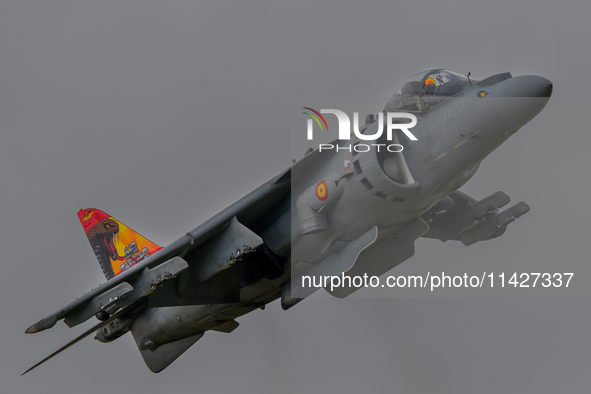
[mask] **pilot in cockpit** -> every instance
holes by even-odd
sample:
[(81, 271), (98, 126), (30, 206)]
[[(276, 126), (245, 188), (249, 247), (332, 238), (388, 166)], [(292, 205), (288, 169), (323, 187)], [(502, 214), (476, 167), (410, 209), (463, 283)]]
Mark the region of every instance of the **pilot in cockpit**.
[(427, 69), (414, 74), (403, 83), (388, 102), (387, 111), (399, 111), (420, 112), (429, 110), (437, 106), (448, 99), (460, 93), (468, 86), (470, 82), (465, 76), (442, 69)]
[(434, 97), (435, 93), (436, 86), (435, 81), (432, 80), (434, 79), (428, 78), (425, 82), (423, 89), (423, 100), (425, 105), (425, 109), (429, 110), (437, 104)]

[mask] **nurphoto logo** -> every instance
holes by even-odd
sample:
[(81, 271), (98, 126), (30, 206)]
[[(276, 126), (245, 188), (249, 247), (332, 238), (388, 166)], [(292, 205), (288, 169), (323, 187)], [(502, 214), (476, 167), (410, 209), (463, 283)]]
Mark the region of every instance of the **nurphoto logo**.
[[(417, 119), (415, 115), (409, 113), (399, 112), (388, 112), (386, 115), (386, 136), (388, 141), (396, 141), (392, 144), (363, 144), (359, 143), (352, 146), (342, 146), (330, 144), (319, 144), (319, 151), (335, 149), (338, 151), (343, 150), (359, 152), (366, 152), (370, 150), (372, 145), (379, 151), (382, 146), (390, 152), (402, 152), (403, 146), (399, 144), (393, 130), (399, 129), (411, 140), (415, 141), (418, 139), (408, 130), (417, 125)], [(322, 114), (331, 114), (336, 115), (339, 124), (338, 137), (339, 140), (350, 140), (351, 134), (351, 122), (349, 117), (345, 112), (335, 109), (321, 109), (320, 112), (308, 107), (302, 107), (311, 112), (302, 112), (311, 117), (307, 122), (307, 140), (313, 140), (313, 135), (314, 121), (317, 123), (321, 130), (328, 129), (327, 123)], [(361, 134), (359, 127), (359, 112), (353, 112), (353, 133), (359, 140), (366, 141), (371, 141), (376, 140), (381, 137), (384, 131), (384, 113), (378, 113), (378, 127), (375, 134)], [(393, 119), (404, 119), (411, 121), (407, 123), (393, 123)]]

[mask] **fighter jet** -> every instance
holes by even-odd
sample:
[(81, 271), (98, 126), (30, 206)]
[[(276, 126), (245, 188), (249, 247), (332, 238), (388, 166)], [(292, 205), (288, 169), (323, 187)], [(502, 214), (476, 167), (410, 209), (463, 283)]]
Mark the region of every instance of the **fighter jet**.
[[(457, 190), (475, 174), (483, 159), (539, 113), (549, 101), (553, 87), (551, 81), (538, 76), (513, 76), (509, 73), (496, 74), (480, 81), (442, 69), (427, 69), (414, 74), (400, 86), (381, 112), (367, 116), (364, 124), (346, 141), (336, 140), (329, 144), (340, 149), (313, 149), (287, 169), (220, 213), (163, 248), (141, 236), (108, 214), (93, 208), (80, 210), (78, 216), (107, 281), (28, 328), (26, 334), (36, 333), (52, 327), (61, 319), (71, 328), (95, 316), (100, 322), (25, 372), (29, 371), (92, 333), (99, 342), (111, 342), (130, 331), (148, 368), (154, 372), (161, 372), (210, 330), (229, 333), (238, 327), (237, 318), (279, 299), (285, 311), (318, 289), (305, 287), (300, 279), (304, 276), (383, 274), (414, 255), (416, 240), (421, 237), (460, 241), (466, 246), (503, 235), (509, 224), (530, 210), (526, 203), (520, 202), (502, 211), (511, 199), (501, 190), (479, 201)], [(386, 134), (388, 113), (408, 114), (416, 119), (411, 138), (400, 129)], [(335, 297), (346, 297), (358, 287), (326, 288)], [(401, 149), (383, 149), (394, 144)]]

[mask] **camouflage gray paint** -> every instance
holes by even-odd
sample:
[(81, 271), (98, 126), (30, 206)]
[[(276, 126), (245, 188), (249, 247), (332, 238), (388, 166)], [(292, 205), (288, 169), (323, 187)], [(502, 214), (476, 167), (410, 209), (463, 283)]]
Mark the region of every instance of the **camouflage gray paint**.
[[(500, 191), (478, 202), (457, 190), (474, 175), (483, 159), (544, 108), (552, 92), (551, 82), (539, 76), (512, 77), (507, 73), (492, 76), (482, 81), (474, 81), (444, 70), (432, 69), (419, 72), (404, 82), (386, 106), (386, 111), (413, 112), (419, 123), (411, 130), (419, 141), (411, 141), (400, 135), (393, 136), (404, 148), (403, 153), (393, 153), (375, 148), (367, 152), (341, 151), (314, 151), (285, 171), (222, 212), (153, 255), (28, 328), (26, 333), (35, 333), (49, 328), (62, 318), (72, 327), (96, 314), (101, 322), (33, 367), (29, 371), (93, 332), (100, 342), (110, 342), (130, 330), (147, 365), (154, 373), (163, 370), (209, 330), (232, 332), (238, 325), (235, 319), (278, 298), (286, 310), (315, 290), (300, 287), (299, 275), (360, 274), (380, 275), (414, 255), (414, 242), (419, 236), (460, 241), (467, 245), (501, 235), (508, 224), (528, 211), (529, 207), (522, 202), (502, 212), (497, 210), (509, 202), (509, 197)], [(375, 134), (377, 123), (369, 117), (362, 133)], [(356, 288), (342, 288), (331, 293), (344, 298)]]

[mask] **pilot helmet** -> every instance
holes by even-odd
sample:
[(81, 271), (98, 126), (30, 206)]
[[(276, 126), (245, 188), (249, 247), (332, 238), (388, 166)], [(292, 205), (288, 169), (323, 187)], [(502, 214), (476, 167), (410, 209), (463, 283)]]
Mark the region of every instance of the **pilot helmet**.
[(428, 78), (425, 82), (425, 84), (423, 89), (424, 95), (434, 96), (436, 86), (432, 79)]

